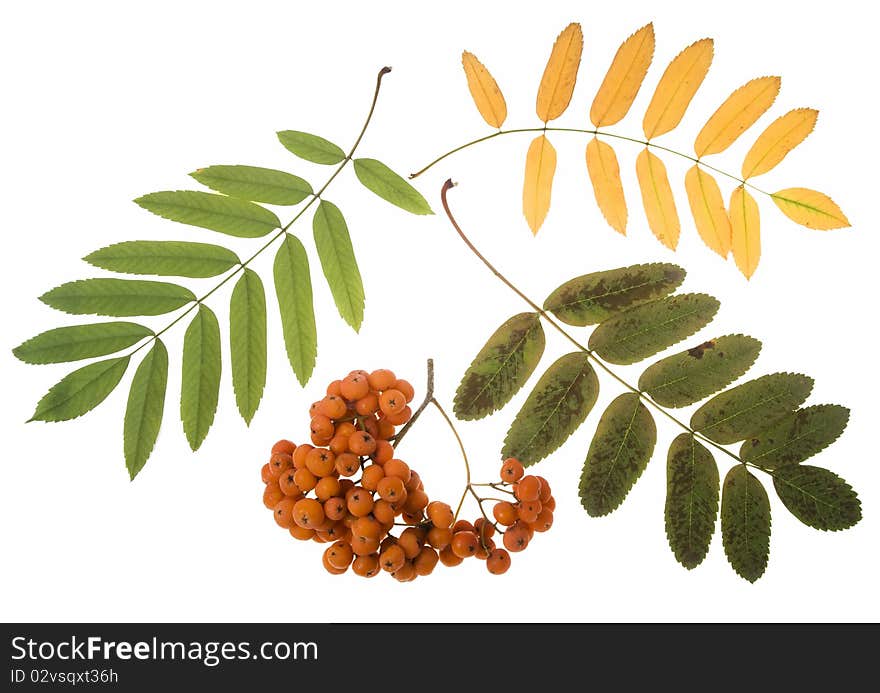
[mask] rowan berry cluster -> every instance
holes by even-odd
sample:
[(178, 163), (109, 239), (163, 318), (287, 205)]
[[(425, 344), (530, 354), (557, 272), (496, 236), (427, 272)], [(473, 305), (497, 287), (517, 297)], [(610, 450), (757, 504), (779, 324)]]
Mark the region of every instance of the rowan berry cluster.
[[(498, 502), (493, 511), (498, 524), (503, 525), (503, 549), (495, 546), (496, 526), (485, 514), (473, 523), (456, 519), (450, 504), (429, 500), (418, 473), (396, 455), (392, 444), (398, 427), (411, 419), (412, 386), (385, 369), (371, 372), (356, 370), (328, 385), (325, 398), (311, 404), (311, 445), (282, 440), (273, 445), (269, 462), (262, 466), (263, 504), (273, 511), (275, 522), (297, 539), (327, 543), (322, 562), (328, 572), (339, 575), (350, 569), (359, 576), (372, 577), (384, 571), (403, 583), (431, 573), (439, 562), (452, 567), (472, 556), (485, 561), (490, 574), (504, 574), (510, 565), (510, 552), (522, 551), (536, 532), (546, 531), (552, 525), (554, 502), (546, 479), (525, 475), (522, 465), (515, 459), (506, 460), (501, 469), (501, 482), (493, 487), (511, 494), (512, 502)], [(391, 534), (395, 527), (404, 528), (397, 535)]]

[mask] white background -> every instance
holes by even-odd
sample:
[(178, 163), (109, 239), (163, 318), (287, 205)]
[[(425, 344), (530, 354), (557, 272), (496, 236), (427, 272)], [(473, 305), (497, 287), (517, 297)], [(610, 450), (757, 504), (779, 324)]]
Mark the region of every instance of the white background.
[[(5, 620), (357, 620), (877, 620), (879, 485), (876, 445), (876, 96), (868, 81), (877, 69), (875, 26), (866, 3), (666, 3), (429, 3), (155, 2), (7, 3), (0, 24), (2, 75), (0, 222), (4, 246), (0, 348), (2, 450), (0, 612)], [(822, 110), (816, 132), (760, 184), (769, 189), (806, 185), (832, 194), (853, 221), (853, 229), (824, 233), (797, 227), (762, 198), (763, 258), (751, 283), (701, 244), (690, 221), (681, 183), (688, 162), (665, 155), (684, 225), (679, 251), (673, 255), (650, 236), (633, 179), (636, 145), (616, 144), (630, 204), (629, 238), (621, 238), (604, 224), (587, 185), (581, 135), (554, 134), (559, 160), (551, 213), (535, 239), (520, 214), (521, 174), (528, 136), (510, 135), (449, 159), (416, 182), (437, 211), (439, 186), (450, 175), (461, 184), (450, 197), (471, 237), (499, 267), (539, 301), (562, 280), (589, 271), (648, 261), (677, 261), (689, 270), (684, 290), (713, 292), (723, 303), (716, 322), (690, 341), (733, 332), (750, 333), (765, 342), (754, 375), (783, 370), (807, 372), (817, 380), (810, 403), (841, 403), (853, 409), (843, 438), (814, 461), (846, 477), (860, 492), (866, 519), (849, 532), (821, 533), (799, 524), (774, 497), (771, 565), (759, 583), (750, 586), (729, 569), (717, 534), (704, 565), (688, 573), (672, 558), (664, 534), (665, 447), (679, 431), (661, 419), (655, 457), (621, 508), (606, 519), (589, 519), (578, 504), (576, 480), (601, 408), (620, 391), (605, 377), (598, 407), (570, 441), (535, 470), (551, 479), (558, 499), (557, 523), (496, 579), (477, 561), (402, 586), (389, 578), (330, 577), (322, 570), (319, 545), (291, 541), (262, 506), (259, 468), (278, 437), (305, 438), (308, 405), (330, 380), (356, 368), (390, 367), (423, 390), (424, 360), (437, 359), (437, 396), (449, 406), (459, 377), (493, 328), (524, 305), (470, 256), (442, 217), (413, 217), (371, 196), (347, 170), (326, 193), (348, 217), (367, 290), (366, 324), (357, 337), (337, 316), (317, 265), (308, 220), (292, 229), (304, 240), (312, 260), (319, 329), (319, 363), (305, 392), (296, 383), (286, 361), (271, 293), (269, 380), (262, 406), (249, 430), (235, 411), (226, 357), (218, 416), (201, 451), (190, 453), (177, 416), (182, 324), (167, 335), (171, 362), (165, 420), (156, 451), (137, 480), (130, 484), (122, 459), (122, 414), (132, 371), (100, 408), (74, 423), (24, 425), (40, 395), (74, 366), (30, 366), (13, 359), (10, 349), (45, 328), (91, 321), (54, 312), (35, 298), (60, 282), (103, 274), (77, 259), (105, 244), (131, 239), (185, 239), (222, 243), (244, 253), (257, 244), (161, 220), (130, 202), (144, 192), (197, 186), (185, 173), (216, 162), (283, 167), (320, 185), (329, 169), (296, 160), (275, 141), (276, 129), (314, 131), (348, 148), (364, 117), (378, 67), (391, 65), (373, 123), (359, 151), (406, 173), (455, 145), (489, 132), (470, 101), (458, 60), (463, 47), (473, 51), (492, 69), (508, 99), (508, 127), (535, 126), (534, 93), (554, 37), (570, 21), (581, 21), (586, 41), (579, 81), (569, 110), (557, 124), (586, 128), (589, 104), (620, 41), (652, 19), (657, 33), (655, 63), (631, 113), (614, 131), (639, 136), (641, 115), (664, 65), (682, 48), (703, 35), (716, 38), (716, 61), (680, 127), (659, 142), (687, 152), (700, 125), (732, 89), (757, 75), (782, 74), (782, 95), (760, 126), (794, 106), (814, 106)], [(431, 496), (454, 502), (462, 485), (462, 466), (449, 432), (429, 413), (399, 451), (422, 475)], [(525, 392), (492, 418), (460, 425), (478, 480), (496, 475), (500, 442)], [(712, 162), (735, 172), (757, 129)], [(567, 348), (557, 335), (549, 334), (544, 366)], [(225, 328), (227, 291), (209, 301)], [(268, 279), (272, 272), (268, 253), (253, 265)], [(214, 280), (182, 280), (204, 291)], [(161, 316), (146, 323), (159, 329), (169, 318)], [(638, 365), (620, 371), (636, 381)]]

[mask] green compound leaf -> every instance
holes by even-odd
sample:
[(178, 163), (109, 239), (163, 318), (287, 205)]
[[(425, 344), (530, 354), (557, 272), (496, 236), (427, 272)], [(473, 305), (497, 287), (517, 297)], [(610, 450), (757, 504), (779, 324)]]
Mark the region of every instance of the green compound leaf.
[(260, 403), (266, 382), (267, 362), (267, 321), (265, 292), (262, 281), (256, 273), (247, 267), (233, 289), (230, 305), (230, 348), (233, 386), (239, 411), (245, 422), (249, 425)]
[(168, 357), (166, 348), (161, 340), (157, 338), (152, 348), (140, 364), (131, 383), (124, 421), (124, 454), (130, 478), (134, 479), (144, 466), (154, 447), (162, 422), (167, 382), (168, 364)]
[(126, 370), (131, 357), (125, 356), (90, 364), (70, 373), (50, 389), (39, 402), (30, 421), (65, 421), (81, 416), (95, 408), (115, 389)]
[(116, 272), (141, 275), (174, 276), (197, 278), (214, 277), (241, 263), (238, 256), (232, 251), (217, 245), (192, 242), (168, 241), (127, 241), (104, 247), (86, 256), (84, 260), (97, 267)]
[(646, 467), (652, 455), (656, 441), (656, 425), (652, 416), (636, 393), (624, 393), (611, 402), (601, 417), (587, 455), (580, 480), (579, 493), (583, 506), (592, 517), (603, 516), (615, 510), (623, 501)]
[(184, 336), (180, 414), (186, 436), (192, 450), (197, 450), (206, 436), (215, 416), (218, 400), (221, 371), (221, 340), (218, 320), (213, 312), (206, 305), (200, 305), (197, 313), (190, 323)]
[(725, 553), (733, 569), (742, 577), (750, 582), (755, 582), (765, 571), (769, 557), (769, 542), (771, 530), (771, 519), (769, 499), (760, 481), (751, 474), (744, 465), (737, 464), (728, 473), (724, 481), (721, 508), (721, 524), (722, 536)]
[(744, 335), (727, 335), (703, 343), (693, 348), (663, 359), (648, 367), (639, 379), (639, 389), (649, 395), (659, 404), (666, 407), (683, 407), (697, 402), (725, 387), (748, 371), (760, 352), (761, 344), (758, 340)]
[(23, 362), (34, 364), (62, 363), (111, 354), (133, 345), (142, 339), (152, 335), (153, 331), (139, 324), (128, 322), (105, 322), (57, 328), (41, 333), (13, 349), (13, 354)]
[(460, 420), (471, 420), (480, 419), (505, 406), (522, 387), (534, 371), (544, 351), (545, 337), (539, 314), (526, 312), (515, 315), (499, 327), (492, 335), (474, 359), (465, 373), (456, 391), (454, 402), (454, 413)]
[(302, 243), (295, 237), (285, 233), (285, 237), (276, 255), (273, 268), (276, 293), (280, 311), (285, 345), (291, 366), (300, 384), (304, 386), (308, 381), (314, 368), (317, 352), (317, 336), (313, 303), (313, 298), (308, 259)]
[(826, 469), (805, 465), (788, 465), (775, 471), (773, 475), (776, 492), (788, 510), (798, 519), (805, 524), (816, 529), (836, 531), (848, 528), (859, 522), (862, 516), (860, 502), (856, 493), (843, 479)]
[(518, 413), (507, 434), (502, 451), (502, 458), (516, 457), (526, 466), (536, 463), (560, 447), (586, 418), (596, 401), (599, 389), (598, 379), (589, 361), (588, 355), (582, 352), (575, 352), (565, 355), (552, 364), (542, 376)]
[(189, 175), (202, 184), (221, 193), (246, 200), (278, 205), (297, 205), (314, 192), (311, 185), (302, 178), (285, 172), (267, 168), (239, 165), (216, 165), (200, 169)]
[(251, 202), (227, 196), (199, 191), (164, 191), (148, 194), (134, 200), (140, 206), (155, 214), (164, 218), (238, 237), (255, 238), (264, 236), (281, 225), (277, 217), (273, 212)]
[(297, 156), (314, 163), (329, 165), (341, 163), (346, 157), (344, 151), (336, 145), (321, 137), (300, 131), (286, 130), (277, 133), (279, 140), (284, 147)]
[(849, 418), (849, 409), (838, 405), (816, 405), (800, 409), (784, 416), (775, 423), (743, 443), (739, 454), (742, 459), (766, 469), (774, 469), (787, 465), (800, 463), (824, 449), (836, 440), (845, 429)]
[(615, 364), (632, 364), (651, 356), (686, 338), (709, 323), (717, 311), (720, 303), (714, 298), (704, 294), (680, 294), (656, 300), (636, 306), (605, 320), (593, 332), (589, 341), (589, 347), (605, 360)]
[(97, 278), (69, 282), (61, 285), (42, 295), (39, 300), (53, 308), (71, 314), (93, 314), (117, 317), (157, 315), (171, 312), (197, 299), (189, 289), (172, 283), (150, 281), (109, 278)]
[(690, 434), (684, 433), (674, 439), (670, 447), (667, 459), (667, 493), (665, 507), (665, 528), (668, 541), (677, 561), (688, 569), (693, 569), (703, 561), (708, 552), (718, 516), (720, 488), (719, 472), (712, 454)]
[(577, 326), (585, 326), (599, 323), (620, 311), (641, 303), (666, 296), (676, 289), (684, 280), (686, 272), (679, 266), (667, 263), (652, 263), (596, 272), (577, 277), (564, 283), (554, 290), (546, 300), (543, 307), (565, 323)]
[(374, 159), (361, 158), (353, 161), (356, 176), (365, 187), (383, 199), (405, 210), (418, 215), (428, 215), (433, 213), (428, 203), (418, 191), (404, 179), (382, 163)]
[(313, 233), (322, 269), (341, 317), (357, 332), (362, 324), (365, 300), (362, 280), (354, 253), (347, 225), (341, 211), (332, 203), (322, 199), (313, 217)]
[(805, 375), (790, 373), (775, 373), (746, 382), (717, 395), (699, 408), (691, 417), (691, 428), (718, 443), (730, 444), (752, 437), (802, 404), (809, 395), (813, 384), (813, 379)]

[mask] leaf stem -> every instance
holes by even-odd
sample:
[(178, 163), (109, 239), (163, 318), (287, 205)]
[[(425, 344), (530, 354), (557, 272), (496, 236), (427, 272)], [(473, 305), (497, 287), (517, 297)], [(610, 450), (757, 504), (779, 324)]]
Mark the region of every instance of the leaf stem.
[(406, 424), (393, 438), (396, 448), (400, 443), (406, 434), (432, 400), (434, 396), (434, 368), (433, 359), (427, 359), (427, 376), (426, 393), (425, 398)]
[(711, 165), (700, 159), (662, 145), (656, 144), (648, 140), (596, 129), (586, 129), (544, 126), (546, 127), (520, 128), (500, 130), (489, 135), (474, 139), (456, 147), (439, 156), (419, 170), (408, 177), (412, 179), (421, 175), (443, 160), (461, 151), (470, 147), (500, 136), (521, 133), (567, 132), (612, 138), (637, 144), (669, 153), (686, 159), (696, 164), (733, 180), (742, 185), (746, 186), (759, 193), (770, 196), (772, 194), (759, 188), (744, 179)]
[(596, 365), (629, 391), (635, 394), (642, 400), (696, 438), (728, 455), (740, 463), (745, 463), (738, 455), (693, 429), (647, 395), (629, 383), (616, 373), (600, 358), (591, 350), (578, 341), (556, 321), (509, 280), (480, 253), (463, 231), (454, 216), (448, 204), (447, 193), (455, 184), (449, 179), (443, 185), (441, 192), (442, 205), (451, 224), (463, 241), (471, 251), (490, 271), (519, 296), (536, 312)]

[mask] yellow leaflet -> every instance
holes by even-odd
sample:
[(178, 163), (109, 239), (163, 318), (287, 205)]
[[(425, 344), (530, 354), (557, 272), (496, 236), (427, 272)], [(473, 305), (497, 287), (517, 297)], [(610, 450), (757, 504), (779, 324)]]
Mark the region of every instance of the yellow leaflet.
[(709, 248), (726, 258), (730, 250), (731, 242), (731, 225), (720, 189), (715, 178), (695, 164), (686, 174), (685, 185), (690, 207), (698, 233)]
[(623, 235), (626, 235), (627, 210), (617, 157), (613, 148), (605, 142), (599, 140), (594, 137), (588, 144), (586, 150), (586, 162), (594, 193), (597, 203), (603, 215), (610, 226)]
[(465, 51), (462, 54), (462, 63), (471, 95), (481, 115), (490, 126), (500, 128), (505, 120), (507, 113), (507, 108), (505, 100), (495, 80), (482, 63), (471, 52)]
[(782, 79), (778, 75), (753, 79), (733, 92), (713, 114), (696, 137), (694, 148), (697, 158), (721, 152), (728, 148), (741, 134), (755, 123), (761, 115), (769, 109), (778, 95)]
[(537, 96), (536, 111), (539, 118), (545, 122), (558, 118), (566, 109), (571, 99), (576, 80), (583, 47), (583, 37), (580, 25), (572, 22), (560, 33), (555, 42), (541, 80)]
[(747, 279), (751, 277), (759, 262), (761, 250), (760, 239), (760, 223), (758, 206), (753, 197), (741, 185), (733, 190), (730, 201), (730, 219), (732, 231), (732, 251), (737, 266)]
[(627, 38), (618, 50), (591, 106), (590, 115), (591, 121), (596, 128), (617, 123), (627, 114), (642, 84), (652, 60), (655, 43), (653, 24), (649, 23)]
[(663, 134), (675, 128), (680, 122), (687, 108), (706, 75), (711, 64), (713, 56), (713, 40), (706, 38), (698, 41), (687, 47), (673, 59), (666, 69), (657, 86), (643, 120), (643, 128), (646, 138), (650, 139)]
[(664, 245), (673, 250), (676, 248), (680, 233), (680, 223), (665, 166), (661, 160), (646, 148), (637, 156), (636, 171), (645, 210), (650, 228), (654, 234)]
[(552, 184), (556, 166), (556, 152), (550, 141), (542, 135), (535, 138), (529, 146), (526, 161), (523, 194), (523, 212), (533, 233), (536, 234), (543, 223), (550, 206)]
[(758, 138), (746, 156), (742, 168), (742, 175), (744, 179), (765, 173), (780, 163), (790, 151), (804, 140), (813, 130), (818, 114), (817, 110), (809, 108), (799, 108), (791, 111), (780, 117), (768, 126)]
[(804, 188), (789, 188), (777, 192), (771, 195), (772, 199), (784, 214), (797, 223), (809, 228), (819, 230), (827, 230), (851, 226), (848, 219), (836, 203), (829, 197), (821, 192)]

